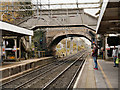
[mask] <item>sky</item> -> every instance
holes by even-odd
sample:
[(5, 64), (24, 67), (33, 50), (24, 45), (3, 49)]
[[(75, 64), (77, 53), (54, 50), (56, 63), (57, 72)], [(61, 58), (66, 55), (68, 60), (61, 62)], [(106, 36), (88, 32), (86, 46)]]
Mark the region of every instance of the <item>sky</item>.
[[(58, 3), (76, 3), (76, 1), (78, 1), (78, 3), (85, 3), (94, 2), (98, 2), (101, 0), (42, 0), (38, 0), (39, 3), (41, 2), (39, 1), (41, 1), (42, 4), (48, 4), (48, 1), (50, 1), (51, 4)], [(85, 9), (84, 11), (94, 16), (95, 16), (95, 15), (98, 11), (100, 9)], [(92, 7), (100, 6), (98, 4), (96, 5), (79, 5), (79, 7), (89, 7), (87, 6)], [(75, 8), (78, 6), (74, 5), (70, 6), (72, 5), (65, 5), (67, 6), (62, 6), (63, 9), (64, 7), (68, 8)], [(51, 6), (51, 8), (60, 8), (61, 6)], [(37, 2), (37, 0), (32, 0), (32, 3), (36, 3)], [(43, 7), (44, 9), (49, 7)]]
[(91, 42), (87, 39), (83, 37), (80, 38), (83, 39), (85, 42), (86, 43), (89, 45), (91, 45)]
[[(75, 3), (77, 0), (50, 0), (50, 3)], [(90, 2), (98, 2), (100, 0), (78, 0), (78, 4), (79, 3)], [(48, 3), (48, 0), (41, 0), (42, 3), (44, 4)], [(32, 2), (38, 1), (36, 0), (32, 0)], [(39, 1), (40, 3), (40, 0), (38, 0)]]
[[(76, 1), (78, 1), (78, 3), (84, 3), (95, 2), (99, 2), (100, 0), (38, 0), (39, 4), (41, 2), (43, 4), (48, 4), (48, 1), (50, 1), (51, 4), (58, 3), (76, 3)], [(95, 15), (98, 11), (100, 9), (85, 9), (85, 13), (86, 12), (94, 16), (95, 16)], [(10, 2), (15, 1), (20, 1), (27, 2), (28, 1), (28, 2), (31, 1), (33, 2), (31, 3), (37, 3), (37, 0), (4, 0), (0, 0), (0, 2), (3, 1), (3, 2), (12, 1)], [(75, 8), (78, 6), (76, 5), (66, 5), (61, 7), (65, 8), (63, 7), (71, 8)], [(95, 6), (93, 7), (98, 6), (100, 5), (79, 5), (79, 7), (87, 7), (85, 6), (89, 7), (87, 6), (91, 7)], [(51, 6), (51, 8), (59, 8), (62, 6)], [(44, 9), (49, 7), (47, 6), (48, 7), (44, 7)]]

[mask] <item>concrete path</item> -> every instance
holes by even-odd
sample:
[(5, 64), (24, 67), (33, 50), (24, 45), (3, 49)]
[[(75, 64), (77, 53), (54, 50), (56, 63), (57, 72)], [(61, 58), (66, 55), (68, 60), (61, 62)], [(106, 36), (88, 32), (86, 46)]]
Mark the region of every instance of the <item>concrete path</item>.
[(94, 71), (93, 66), (93, 60), (89, 57), (88, 57), (85, 64), (84, 69), (83, 68), (81, 76), (78, 76), (76, 83), (74, 87), (75, 88), (96, 88), (96, 84)]
[(91, 56), (88, 56), (88, 57), (85, 64), (82, 69), (83, 69), (80, 73), (78, 77), (74, 86), (74, 88), (98, 88), (96, 89), (101, 88), (109, 88), (113, 90), (118, 88), (119, 84), (118, 86), (118, 70), (120, 70), (116, 67), (113, 67), (114, 63), (113, 65), (113, 62), (109, 61), (105, 61), (105, 60), (98, 59), (98, 68), (100, 69), (96, 70), (92, 69), (94, 68), (94, 64), (93, 60)]
[(97, 71), (95, 71), (96, 80), (97, 84), (97, 88), (118, 88), (118, 68), (116, 67), (112, 67), (114, 66), (113, 62), (109, 61), (102, 60), (98, 59), (98, 65), (100, 69)]

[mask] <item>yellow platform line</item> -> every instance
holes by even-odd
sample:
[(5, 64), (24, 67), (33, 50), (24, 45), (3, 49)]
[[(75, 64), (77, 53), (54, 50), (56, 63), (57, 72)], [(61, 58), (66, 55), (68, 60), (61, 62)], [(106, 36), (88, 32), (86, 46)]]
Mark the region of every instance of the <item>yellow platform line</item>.
[(114, 90), (108, 78), (104, 72), (102, 67), (101, 66), (99, 62), (98, 61), (98, 65), (103, 75), (108, 86), (108, 88), (111, 88), (109, 89)]

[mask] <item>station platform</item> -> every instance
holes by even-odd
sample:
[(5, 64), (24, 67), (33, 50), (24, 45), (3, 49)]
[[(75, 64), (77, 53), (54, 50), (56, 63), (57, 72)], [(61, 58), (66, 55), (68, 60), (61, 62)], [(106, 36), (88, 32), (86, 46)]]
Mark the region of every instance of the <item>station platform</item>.
[(12, 67), (19, 66), (22, 64), (28, 64), (26, 63), (36, 62), (37, 61), (47, 59), (52, 57), (41, 57), (43, 58), (39, 58), (31, 59), (23, 60), (11, 62), (9, 61), (10, 62), (5, 62), (1, 65), (3, 66), (0, 66), (0, 71), (5, 69), (8, 68)]
[(74, 88), (97, 88), (97, 89), (106, 88), (106, 89), (108, 88), (114, 90), (112, 89), (116, 89), (118, 90), (119, 86), (118, 83), (119, 85), (118, 81), (119, 83), (118, 76), (118, 72), (120, 71), (118, 67), (113, 67), (114, 65), (115, 64), (111, 61), (107, 61), (100, 59), (98, 59), (98, 70), (94, 70), (94, 63), (92, 57), (93, 56), (88, 56), (86, 61), (83, 66), (81, 71), (78, 76), (76, 82), (74, 86)]
[(41, 64), (41, 66), (45, 64), (47, 64), (42, 62), (42, 61), (47, 60), (52, 58), (54, 57), (40, 57), (42, 58), (33, 59), (23, 60), (16, 62), (4, 62), (0, 67), (0, 75), (3, 77), (0, 78), (0, 82), (4, 82), (13, 78), (24, 73), (29, 71), (33, 69), (34, 68), (36, 68), (40, 66)]

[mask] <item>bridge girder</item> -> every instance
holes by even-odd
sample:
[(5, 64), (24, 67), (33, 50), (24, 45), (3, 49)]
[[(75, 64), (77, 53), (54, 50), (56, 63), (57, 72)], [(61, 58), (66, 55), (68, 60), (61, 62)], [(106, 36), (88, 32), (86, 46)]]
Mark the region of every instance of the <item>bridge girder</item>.
[[(73, 11), (75, 10), (72, 11), (71, 9), (70, 13), (75, 13), (73, 14), (69, 14), (68, 12), (68, 15), (66, 10), (66, 12), (61, 10), (62, 11), (58, 11), (62, 13), (63, 12), (67, 13), (65, 14), (67, 15), (54, 15), (50, 14), (46, 15), (41, 15), (38, 17), (32, 17), (26, 21), (22, 23), (18, 24), (22, 27), (24, 27), (30, 29), (36, 30), (38, 28), (45, 28), (49, 27), (47, 28), (58, 26), (56, 27), (60, 26), (58, 27), (64, 26), (64, 27), (66, 26), (71, 27), (69, 26), (73, 26), (77, 25), (75, 26), (85, 25), (90, 26), (95, 29), (97, 25), (97, 18), (86, 13), (80, 10), (77, 10)], [(56, 12), (58, 13), (57, 10)]]

